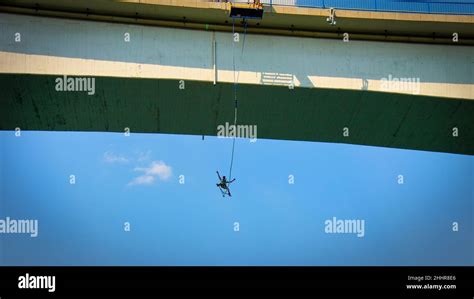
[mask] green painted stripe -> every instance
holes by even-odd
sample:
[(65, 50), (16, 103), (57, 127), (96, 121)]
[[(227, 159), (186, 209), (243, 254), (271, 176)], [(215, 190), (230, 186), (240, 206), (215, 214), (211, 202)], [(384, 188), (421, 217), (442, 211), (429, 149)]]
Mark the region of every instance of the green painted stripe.
[[(258, 125), (258, 138), (331, 142), (356, 144), (455, 153), (474, 155), (474, 101), (362, 91), (324, 89), (294, 88), (242, 84), (238, 86), (239, 110), (238, 124)], [(95, 83), (95, 95), (90, 96), (83, 92), (55, 92), (55, 76), (8, 74), (0, 74), (1, 97), (0, 102), (0, 130), (11, 130), (19, 126), (22, 130), (73, 131), (96, 131), (123, 132), (126, 126), (134, 132), (209, 135), (216, 135), (217, 126), (226, 122), (233, 123), (233, 85), (219, 82), (216, 86), (207, 82), (185, 81), (185, 90), (180, 90), (178, 80), (167, 80), (97, 77)], [(459, 128), (459, 137), (452, 137), (452, 130), (455, 126)], [(343, 137), (343, 127), (349, 127), (350, 137)]]

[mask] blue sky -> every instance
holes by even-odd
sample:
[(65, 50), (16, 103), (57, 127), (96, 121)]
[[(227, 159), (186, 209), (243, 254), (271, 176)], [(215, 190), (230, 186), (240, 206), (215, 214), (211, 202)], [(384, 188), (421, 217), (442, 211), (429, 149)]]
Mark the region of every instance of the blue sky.
[[(0, 136), (0, 219), (39, 219), (39, 235), (35, 238), (18, 234), (0, 234), (0, 263), (4, 265), (474, 265), (473, 216), (474, 157), (461, 155), (339, 144), (268, 140), (259, 140), (254, 143), (239, 138), (236, 143), (233, 174), (237, 178), (232, 187), (233, 198), (223, 198), (216, 186), (216, 170), (228, 175), (232, 140), (209, 137), (151, 134), (132, 134), (128, 137), (118, 133), (45, 132), (22, 132), (21, 137), (15, 137), (13, 132), (1, 131)], [(333, 217), (340, 219), (364, 219), (365, 235), (360, 238), (353, 234), (326, 234), (324, 221)], [(76, 175), (76, 185), (69, 184), (70, 174)], [(459, 231), (454, 232), (451, 225), (455, 221), (459, 223)], [(397, 175), (404, 175), (404, 184), (398, 184)], [(130, 222), (131, 231), (124, 231), (124, 222)], [(294, 185), (288, 182), (289, 175), (294, 175)], [(179, 184), (179, 175), (184, 175), (185, 183)], [(239, 231), (234, 231), (234, 222), (239, 222)]]

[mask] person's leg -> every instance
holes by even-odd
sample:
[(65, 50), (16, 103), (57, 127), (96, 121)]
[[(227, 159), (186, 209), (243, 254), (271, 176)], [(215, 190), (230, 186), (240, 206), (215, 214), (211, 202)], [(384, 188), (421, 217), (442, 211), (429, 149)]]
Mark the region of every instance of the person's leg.
[(226, 191), (225, 193), (225, 189), (224, 191), (223, 189), (219, 187), (220, 192), (221, 190), (222, 197), (225, 197)]

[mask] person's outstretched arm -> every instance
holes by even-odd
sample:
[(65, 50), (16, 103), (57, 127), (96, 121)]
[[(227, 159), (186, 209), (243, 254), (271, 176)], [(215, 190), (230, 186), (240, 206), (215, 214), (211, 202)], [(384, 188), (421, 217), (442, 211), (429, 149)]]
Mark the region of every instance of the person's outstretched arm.
[(235, 178), (230, 181), (227, 183), (231, 183), (235, 181)]

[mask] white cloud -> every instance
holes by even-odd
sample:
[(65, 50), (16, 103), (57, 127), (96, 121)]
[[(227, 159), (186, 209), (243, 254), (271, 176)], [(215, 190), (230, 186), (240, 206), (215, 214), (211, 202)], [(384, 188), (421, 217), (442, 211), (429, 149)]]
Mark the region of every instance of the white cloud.
[(137, 177), (132, 180), (128, 185), (148, 185), (152, 184), (155, 180), (155, 177), (153, 176), (147, 175), (144, 175)]
[(103, 156), (103, 160), (108, 163), (127, 163), (130, 161), (124, 156), (115, 154), (112, 152), (109, 151), (105, 152)]
[(145, 173), (144, 174), (133, 179), (128, 185), (149, 185), (153, 183), (157, 177), (158, 178), (163, 181), (167, 180), (171, 177), (172, 173), (172, 168), (162, 161), (154, 161), (147, 167), (135, 167), (134, 171)]

